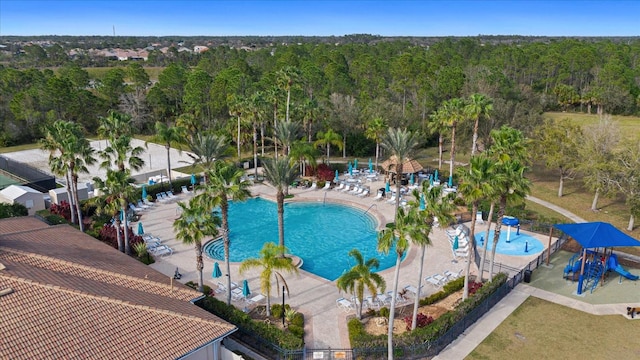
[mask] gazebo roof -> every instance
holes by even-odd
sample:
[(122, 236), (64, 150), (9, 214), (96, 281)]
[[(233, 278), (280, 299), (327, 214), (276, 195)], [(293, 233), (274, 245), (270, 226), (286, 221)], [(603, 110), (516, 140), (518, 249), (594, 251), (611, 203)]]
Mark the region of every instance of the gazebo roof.
[[(402, 174), (415, 173), (421, 171), (424, 167), (420, 163), (414, 159), (408, 158), (403, 162), (402, 167)], [(384, 171), (389, 172), (396, 173), (396, 167), (398, 163), (398, 160), (396, 156), (391, 156), (389, 159), (385, 160), (382, 164)]]

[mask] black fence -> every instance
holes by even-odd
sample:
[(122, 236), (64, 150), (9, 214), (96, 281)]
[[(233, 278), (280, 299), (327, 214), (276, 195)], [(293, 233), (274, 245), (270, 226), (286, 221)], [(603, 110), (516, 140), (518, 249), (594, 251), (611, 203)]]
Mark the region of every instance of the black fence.
[(52, 189), (56, 189), (55, 177), (48, 174), (43, 171), (26, 164), (16, 161), (0, 155), (0, 169), (23, 180), (19, 185), (25, 185), (42, 192), (47, 192)]
[[(543, 265), (551, 255), (558, 251), (567, 240), (567, 236), (562, 234), (556, 242), (552, 243), (548, 250), (544, 251), (522, 269), (517, 269), (498, 263), (494, 264), (495, 269), (508, 270), (509, 278), (504, 284), (456, 323), (445, 333), (437, 339), (400, 347), (394, 348), (394, 358), (408, 360), (427, 359), (436, 356), (490, 310), (516, 287), (519, 283), (530, 279), (532, 271)], [(254, 334), (240, 330), (232, 335), (235, 339), (269, 359), (311, 360), (316, 359), (382, 359), (387, 359), (387, 348), (322, 349), (306, 349), (286, 350), (266, 341), (260, 339)], [(531, 223), (529, 229), (537, 225), (537, 232), (549, 231), (552, 225), (544, 224), (535, 224)]]

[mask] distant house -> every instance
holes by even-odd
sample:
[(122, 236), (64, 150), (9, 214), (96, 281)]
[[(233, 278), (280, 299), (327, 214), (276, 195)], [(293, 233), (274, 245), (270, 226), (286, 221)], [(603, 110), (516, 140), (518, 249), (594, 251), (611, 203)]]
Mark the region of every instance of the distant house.
[(0, 219), (0, 349), (2, 359), (161, 359), (216, 360), (232, 356), (222, 345), (222, 340), (236, 330), (234, 326), (193, 304), (202, 294), (185, 286), (68, 225), (50, 226), (33, 217)]
[(15, 185), (11, 185), (0, 191), (0, 202), (11, 204), (19, 203), (27, 207), (30, 215), (34, 215), (37, 211), (45, 209), (44, 194), (27, 186)]
[[(63, 201), (70, 202), (69, 197), (66, 188), (58, 188), (49, 190), (49, 195), (51, 199), (51, 203), (59, 205)], [(90, 194), (90, 190), (87, 184), (82, 183), (78, 183), (77, 187), (78, 189), (78, 200), (82, 201), (88, 199)]]
[(196, 46), (194, 46), (194, 53), (198, 53), (199, 54), (204, 52), (210, 49), (206, 46), (202, 46), (198, 45)]

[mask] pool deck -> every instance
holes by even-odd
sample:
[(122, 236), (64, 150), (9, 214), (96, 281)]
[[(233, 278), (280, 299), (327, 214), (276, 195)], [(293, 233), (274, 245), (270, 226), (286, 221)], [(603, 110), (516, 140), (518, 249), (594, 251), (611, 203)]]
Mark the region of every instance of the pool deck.
[[(343, 297), (351, 298), (349, 294), (340, 293), (333, 282), (301, 270), (299, 274), (285, 276), (291, 292), (285, 303), (305, 315), (305, 341), (307, 348), (332, 349), (350, 348), (346, 323), (347, 316), (355, 313), (346, 313), (336, 306), (336, 299)], [(171, 277), (177, 267), (182, 275), (181, 282), (197, 281), (197, 273), (195, 267), (195, 253), (192, 246), (185, 245), (176, 240), (172, 226), (174, 220), (179, 216), (176, 202), (158, 205), (142, 214), (141, 218), (146, 232), (158, 236), (163, 242), (175, 250), (171, 256), (157, 258), (155, 263), (149, 266)], [(341, 192), (296, 188), (289, 191), (295, 197), (286, 201), (325, 201), (348, 205), (369, 211), (378, 221), (379, 228), (392, 221), (395, 206), (384, 201), (375, 201), (373, 196), (362, 198)], [(449, 241), (443, 229), (437, 227), (432, 234), (432, 246), (427, 248), (423, 273), (424, 277), (449, 270), (454, 272), (463, 271), (465, 264), (464, 260), (454, 261)], [(399, 290), (408, 285), (417, 285), (419, 266), (419, 248), (412, 246), (402, 264), (400, 273)], [(250, 288), (254, 294), (260, 293), (258, 270), (251, 270), (243, 275), (238, 274), (239, 263), (231, 263), (231, 280), (239, 284), (244, 278), (248, 280)], [(539, 254), (523, 256), (509, 256), (496, 254), (496, 261), (512, 267), (523, 267)], [(256, 184), (251, 189), (252, 195), (274, 200), (276, 193), (275, 188), (262, 184)], [(204, 283), (215, 288), (218, 281), (223, 280), (211, 278), (214, 261), (204, 256)], [(393, 277), (394, 267), (380, 272), (387, 284), (387, 292), (393, 285)], [(438, 291), (435, 287), (422, 281), (423, 287), (422, 298)], [(373, 190), (385, 186), (381, 180), (366, 184)], [(271, 303), (279, 303), (283, 300), (277, 293), (271, 293)], [(547, 240), (540, 236), (534, 235), (540, 240), (547, 247)], [(477, 269), (472, 262), (471, 270), (472, 274), (477, 274)], [(188, 200), (189, 195), (180, 195), (180, 201)], [(233, 302), (240, 308), (245, 307), (243, 302)], [(484, 231), (486, 225), (480, 225), (480, 230)]]

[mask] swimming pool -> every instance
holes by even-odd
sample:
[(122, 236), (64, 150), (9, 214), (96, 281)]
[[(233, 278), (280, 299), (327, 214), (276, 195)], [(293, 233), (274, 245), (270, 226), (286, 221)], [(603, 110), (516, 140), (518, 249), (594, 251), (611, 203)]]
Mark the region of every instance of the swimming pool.
[[(531, 255), (539, 253), (545, 249), (541, 241), (523, 232), (518, 235), (516, 230), (512, 228), (509, 239), (511, 240), (507, 243), (507, 231), (506, 226), (503, 226), (500, 231), (500, 235), (496, 250), (496, 253), (507, 255)], [(484, 246), (481, 241), (481, 237), (484, 242), (486, 231), (482, 231), (475, 234), (476, 244), (477, 242), (478, 250)], [(493, 249), (493, 244), (494, 230), (489, 231), (489, 241), (487, 245), (487, 250), (490, 251)]]
[[(380, 263), (379, 271), (394, 266), (396, 257), (393, 248), (387, 256), (377, 252), (377, 222), (371, 215), (352, 207), (331, 203), (303, 202), (285, 203), (285, 246), (294, 254), (302, 258), (303, 262), (302, 269), (329, 280), (336, 280), (344, 271), (354, 266), (354, 260), (347, 253), (354, 248), (360, 250), (365, 260), (375, 256)], [(230, 262), (240, 262), (248, 258), (258, 258), (260, 250), (265, 242), (278, 242), (277, 203), (259, 198), (252, 198), (245, 202), (231, 203), (229, 213), (230, 241)], [(212, 259), (224, 260), (223, 244), (219, 240), (208, 242), (204, 247), (204, 253)]]

